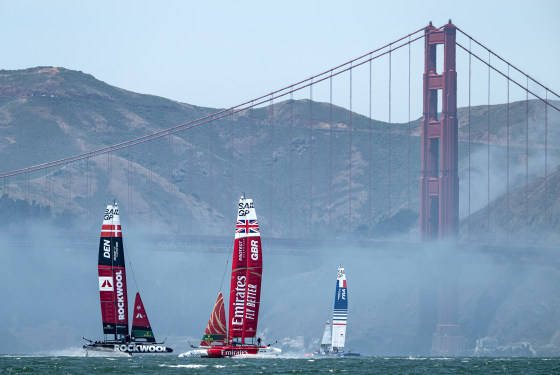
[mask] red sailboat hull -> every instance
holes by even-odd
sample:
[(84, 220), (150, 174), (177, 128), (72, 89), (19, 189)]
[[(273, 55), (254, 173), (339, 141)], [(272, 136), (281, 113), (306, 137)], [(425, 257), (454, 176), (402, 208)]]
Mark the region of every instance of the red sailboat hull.
[(207, 350), (208, 354), (208, 357), (213, 358), (217, 358), (230, 357), (244, 355), (254, 355), (258, 354), (259, 348), (255, 346), (225, 346), (218, 348), (212, 348)]
[(213, 358), (221, 358), (251, 356), (277, 356), (281, 353), (281, 349), (268, 346), (242, 345), (226, 345), (228, 346), (201, 347), (181, 354), (178, 356), (183, 358), (190, 357)]

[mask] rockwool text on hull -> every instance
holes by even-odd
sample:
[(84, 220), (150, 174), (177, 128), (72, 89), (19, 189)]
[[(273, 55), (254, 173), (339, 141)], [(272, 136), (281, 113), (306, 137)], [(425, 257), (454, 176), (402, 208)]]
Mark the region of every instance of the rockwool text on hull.
[(160, 344), (151, 344), (123, 343), (122, 344), (116, 343), (96, 343), (92, 344), (87, 344), (82, 347), (87, 351), (95, 352), (116, 353), (114, 352), (131, 354), (134, 353), (154, 353), (171, 353), (173, 350), (170, 348)]

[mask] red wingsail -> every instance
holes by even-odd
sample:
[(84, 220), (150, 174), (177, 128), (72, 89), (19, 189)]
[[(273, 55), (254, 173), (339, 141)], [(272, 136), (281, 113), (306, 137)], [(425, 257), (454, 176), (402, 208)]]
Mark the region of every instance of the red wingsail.
[(99, 249), (98, 266), (100, 299), (104, 334), (109, 335), (113, 335), (113, 340), (121, 340), (128, 335), (128, 307), (124, 251), (122, 239), (122, 234), (117, 204), (107, 206), (101, 231), (101, 235)]
[(156, 341), (146, 312), (141, 298), (138, 292), (136, 294), (134, 308), (133, 312), (132, 329), (131, 334), (133, 341), (154, 342)]
[(208, 324), (205, 330), (204, 335), (199, 346), (226, 345), (226, 340), (227, 332), (225, 310), (223, 298), (223, 294), (220, 292), (218, 296), (210, 317)]
[(232, 268), (232, 274), (230, 292), (229, 325), (229, 338), (241, 338), (241, 343), (245, 344), (245, 339), (255, 337), (257, 329), (262, 273), (262, 255), (259, 226), (252, 199), (247, 199), (243, 197), (239, 200)]

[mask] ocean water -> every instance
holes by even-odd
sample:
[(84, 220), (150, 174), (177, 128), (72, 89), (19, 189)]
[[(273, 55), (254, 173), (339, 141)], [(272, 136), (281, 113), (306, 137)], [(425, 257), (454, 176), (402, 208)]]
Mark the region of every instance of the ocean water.
[(426, 357), (370, 357), (348, 358), (317, 358), (301, 357), (205, 359), (199, 358), (181, 359), (173, 355), (141, 355), (113, 357), (86, 357), (82, 354), (74, 355), (0, 355), (0, 374), (392, 374), (486, 374), (560, 374), (560, 358), (480, 358), (470, 357), (448, 358)]

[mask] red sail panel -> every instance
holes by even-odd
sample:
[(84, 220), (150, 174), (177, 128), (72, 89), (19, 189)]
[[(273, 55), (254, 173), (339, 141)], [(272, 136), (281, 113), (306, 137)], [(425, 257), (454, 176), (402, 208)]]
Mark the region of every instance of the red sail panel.
[(232, 266), (232, 274), (230, 292), (229, 325), (229, 338), (241, 338), (243, 344), (246, 338), (254, 337), (256, 335), (260, 297), (262, 266), (262, 254), (258, 222), (252, 199), (246, 199), (242, 197), (239, 203)]
[(247, 239), (248, 250), (249, 248), (248, 255), (247, 280), (246, 307), (244, 323), (244, 335), (246, 338), (256, 336), (260, 301), (261, 283), (262, 275), (262, 258), (261, 241), (260, 237), (248, 237)]
[(133, 341), (148, 342), (154, 342), (156, 341), (146, 312), (141, 298), (138, 292), (136, 294), (134, 307), (133, 311), (133, 315), (131, 335)]
[(245, 238), (241, 239), (236, 239), (234, 245), (234, 252), (232, 264), (232, 271), (230, 292), (230, 296), (229, 300), (230, 304), (229, 313), (229, 336), (232, 338), (238, 338), (243, 336), (243, 327), (245, 311), (245, 304), (246, 288), (247, 284), (246, 280), (247, 260), (246, 243)]
[(124, 250), (122, 240), (122, 235), (117, 204), (112, 205), (108, 205), (105, 213), (101, 233), (99, 249), (98, 266), (100, 298), (104, 335), (113, 335), (113, 340), (120, 340), (124, 338), (128, 335), (128, 308)]
[(226, 343), (227, 330), (226, 321), (225, 310), (223, 298), (223, 294), (220, 292), (218, 296), (213, 309), (207, 326), (200, 344), (200, 346), (224, 345), (228, 343)]

